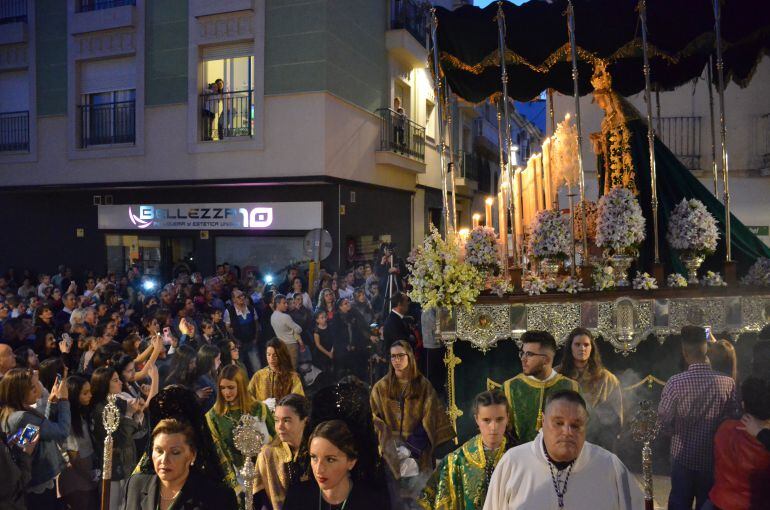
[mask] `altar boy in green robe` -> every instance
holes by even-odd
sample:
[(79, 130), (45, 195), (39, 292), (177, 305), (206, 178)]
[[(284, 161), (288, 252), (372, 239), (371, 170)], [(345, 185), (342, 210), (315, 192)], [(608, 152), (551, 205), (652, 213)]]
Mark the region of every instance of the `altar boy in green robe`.
[(472, 438), (441, 461), (428, 481), (418, 502), (424, 510), (465, 510), (478, 509), (483, 506), (492, 472), (504, 453), (516, 443), (509, 428), (508, 401), (499, 389), (481, 393), (474, 399), (473, 414), (480, 433)]
[(521, 442), (528, 442), (534, 439), (542, 425), (542, 414), (547, 395), (555, 392), (568, 389), (578, 392), (580, 387), (577, 382), (558, 373), (552, 368), (557, 347), (553, 336), (545, 331), (527, 331), (521, 336), (522, 348), (519, 355), (523, 372), (503, 383), (503, 392), (510, 405), (510, 415), (515, 433)]

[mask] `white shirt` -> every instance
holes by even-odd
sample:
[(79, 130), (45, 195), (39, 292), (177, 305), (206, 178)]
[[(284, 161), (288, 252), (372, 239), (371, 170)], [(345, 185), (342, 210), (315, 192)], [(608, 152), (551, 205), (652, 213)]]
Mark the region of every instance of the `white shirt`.
[(271, 324), (275, 333), (277, 338), (287, 344), (296, 344), (297, 340), (294, 334), (298, 335), (302, 332), (302, 328), (294, 322), (288, 314), (275, 310), (271, 316)]
[(355, 288), (349, 285), (344, 286), (346, 287), (341, 288), (338, 290), (339, 298), (340, 299), (352, 299), (355, 291)]
[[(599, 446), (586, 442), (572, 467), (564, 497), (564, 509), (639, 510), (644, 509), (644, 497), (635, 478), (617, 456)], [(492, 475), (483, 510), (559, 510), (558, 500), (543, 447), (543, 437), (541, 431), (533, 441), (513, 448), (504, 454)], [(560, 472), (562, 482), (567, 470)]]

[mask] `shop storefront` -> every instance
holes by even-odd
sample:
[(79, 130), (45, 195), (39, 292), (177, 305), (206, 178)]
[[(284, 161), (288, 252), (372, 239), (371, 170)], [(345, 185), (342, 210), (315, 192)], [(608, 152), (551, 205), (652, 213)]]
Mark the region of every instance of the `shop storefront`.
[(183, 269), (190, 271), (197, 270), (200, 261), (212, 258), (219, 263), (225, 262), (243, 269), (257, 267), (264, 272), (280, 272), (288, 263), (301, 261), (305, 258), (303, 243), (305, 234), (312, 229), (323, 227), (323, 203), (319, 201), (304, 202), (144, 204), (102, 205), (98, 207), (98, 229), (104, 233), (108, 271), (120, 273), (135, 265), (147, 274), (166, 278)]

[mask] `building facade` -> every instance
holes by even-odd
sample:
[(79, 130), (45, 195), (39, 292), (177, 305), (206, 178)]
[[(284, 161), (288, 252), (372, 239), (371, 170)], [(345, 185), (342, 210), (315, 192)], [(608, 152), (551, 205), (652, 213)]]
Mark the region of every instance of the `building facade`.
[[(342, 269), (355, 259), (370, 259), (382, 240), (395, 243), (402, 257), (423, 237), (429, 223), (441, 221), (441, 182), (436, 143), (436, 108), (426, 48), (426, 12), (411, 0), (360, 2), (349, 0), (164, 0), (0, 0), (0, 141), (0, 212), (7, 226), (0, 266), (46, 270), (59, 261), (80, 269), (121, 271), (135, 263), (153, 273), (167, 275), (182, 261), (209, 272), (219, 262), (276, 270), (290, 261), (305, 259), (302, 240), (310, 229), (325, 228), (332, 236), (334, 248), (324, 264)], [(460, 225), (469, 225), (478, 194), (493, 192), (498, 130), (489, 106), (453, 104), (453, 141)], [(271, 221), (261, 214), (270, 208)]]

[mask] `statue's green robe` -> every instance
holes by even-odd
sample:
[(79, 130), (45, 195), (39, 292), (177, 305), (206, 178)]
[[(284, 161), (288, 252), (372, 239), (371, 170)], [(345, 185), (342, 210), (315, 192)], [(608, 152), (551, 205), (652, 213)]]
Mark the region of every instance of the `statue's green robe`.
[(428, 481), (418, 502), (423, 510), (470, 510), (479, 509), (483, 506), (492, 472), (506, 450), (511, 446), (506, 440), (493, 452), (485, 451), (480, 434), (465, 442), (461, 447), (449, 454), (441, 461)]
[(577, 382), (557, 373), (550, 380), (540, 381), (521, 373), (503, 383), (503, 391), (509, 403), (511, 420), (518, 438), (521, 443), (532, 441), (535, 437), (542, 425), (542, 413), (547, 395), (562, 390), (570, 390), (579, 391), (579, 387)]
[[(244, 489), (238, 481), (236, 470), (242, 468), (245, 458), (235, 446), (233, 436), (233, 429), (238, 426), (243, 411), (238, 408), (228, 410), (222, 415), (216, 413), (214, 407), (206, 413), (206, 420), (211, 432), (222, 469), (225, 474), (224, 482), (239, 493)], [(265, 423), (268, 432), (270, 437), (266, 437), (263, 444), (268, 444), (275, 435), (275, 427), (273, 415), (264, 403), (256, 402), (249, 413)]]

